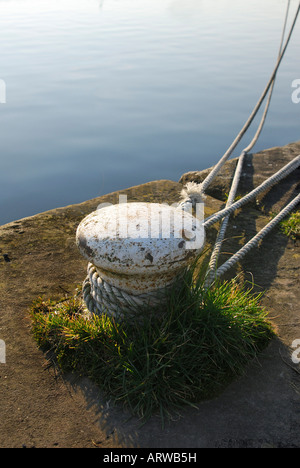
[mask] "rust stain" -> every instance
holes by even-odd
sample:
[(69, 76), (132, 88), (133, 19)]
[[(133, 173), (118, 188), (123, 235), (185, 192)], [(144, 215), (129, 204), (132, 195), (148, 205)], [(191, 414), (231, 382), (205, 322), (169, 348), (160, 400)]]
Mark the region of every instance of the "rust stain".
[(77, 239), (78, 239), (78, 244), (80, 248), (87, 256), (88, 257), (93, 257), (93, 250), (89, 247), (87, 243), (86, 238), (80, 235), (79, 235)]
[(147, 253), (145, 257), (145, 259), (151, 261), (149, 262), (153, 263), (153, 256), (149, 253)]

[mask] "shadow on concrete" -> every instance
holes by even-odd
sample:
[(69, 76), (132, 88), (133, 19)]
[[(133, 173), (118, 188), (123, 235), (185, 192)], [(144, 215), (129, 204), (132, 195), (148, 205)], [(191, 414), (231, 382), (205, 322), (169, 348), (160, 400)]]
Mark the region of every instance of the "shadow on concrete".
[(274, 339), (268, 348), (262, 353), (257, 361), (250, 363), (244, 375), (228, 386), (220, 396), (211, 400), (199, 402), (198, 409), (185, 408), (171, 420), (167, 420), (163, 429), (159, 417), (154, 416), (144, 424), (120, 407), (111, 405), (109, 401), (105, 400), (95, 385), (85, 378), (67, 377), (67, 383), (75, 393), (82, 393), (85, 398), (87, 410), (93, 412), (93, 417), (114, 445), (118, 447), (167, 448), (270, 448), (288, 447), (293, 448), (300, 446), (299, 421), (300, 408), (299, 403), (300, 381), (297, 377), (296, 368), (292, 369), (290, 365), (290, 357), (288, 351), (279, 339)]

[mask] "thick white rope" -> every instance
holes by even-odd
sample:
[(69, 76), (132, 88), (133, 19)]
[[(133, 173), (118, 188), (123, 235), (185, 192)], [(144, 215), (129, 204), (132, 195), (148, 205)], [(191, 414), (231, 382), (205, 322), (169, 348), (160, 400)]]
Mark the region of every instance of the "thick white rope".
[(232, 213), (239, 208), (253, 199), (259, 194), (265, 191), (272, 186), (293, 172), (297, 168), (300, 166), (300, 154), (269, 178), (242, 198), (235, 202), (230, 206), (210, 216), (204, 220), (204, 227), (207, 228), (219, 221), (227, 215)]
[(205, 191), (229, 157), (240, 141), (252, 122), (256, 115), (272, 84), (277, 72), (285, 53), (291, 37), (299, 14), (300, 8), (300, 1), (297, 10), (284, 47), (277, 61), (276, 65), (269, 81), (259, 100), (253, 110), (250, 116), (242, 129), (236, 138), (223, 156), (201, 185), (200, 192), (204, 193)]
[[(230, 213), (223, 218), (213, 250), (211, 256), (204, 284), (204, 288), (208, 288), (213, 281), (218, 260), (221, 250), (230, 216)], [(244, 160), (246, 154), (245, 149), (240, 156), (238, 160), (237, 166), (235, 171), (233, 180), (226, 205), (226, 208), (231, 206), (234, 202), (235, 197), (237, 189), (240, 179), (242, 171)]]
[(235, 254), (220, 267), (216, 270), (215, 277), (217, 278), (224, 274), (228, 270), (244, 257), (253, 247), (257, 246), (261, 239), (267, 234), (296, 206), (300, 203), (300, 194), (299, 194), (271, 221), (257, 234), (246, 244)]
[(92, 263), (88, 263), (87, 276), (83, 284), (83, 299), (89, 311), (94, 314), (99, 315), (105, 313), (111, 316), (120, 318), (124, 317), (124, 313), (137, 312), (145, 307), (150, 308), (150, 307), (154, 308), (160, 305), (165, 300), (168, 287), (159, 289), (145, 293), (136, 295), (130, 293), (120, 288), (111, 285), (102, 278), (96, 268)]
[(206, 190), (222, 167), (230, 156), (248, 129), (254, 119), (262, 104), (270, 88), (273, 86), (276, 75), (289, 43), (298, 17), (300, 10), (300, 1), (292, 24), (283, 48), (280, 54), (275, 67), (268, 83), (247, 121), (233, 142), (206, 178), (201, 184), (187, 183), (182, 193), (183, 197), (181, 204), (184, 210), (186, 205), (189, 206), (192, 201), (188, 199), (191, 192), (196, 202), (200, 202), (204, 200)]
[[(250, 241), (220, 267), (216, 271), (211, 269), (208, 273), (204, 285), (207, 289), (213, 282), (217, 278), (223, 274), (236, 263), (242, 259), (250, 249), (256, 246), (262, 238), (292, 210), (300, 201), (300, 194), (299, 194), (268, 224)], [(300, 166), (300, 155), (293, 160), (270, 178), (268, 179), (242, 199), (209, 218), (203, 224), (207, 226), (212, 224), (220, 219), (219, 216), (227, 212), (228, 213), (225, 217), (228, 223), (228, 217), (234, 209), (238, 208), (243, 204), (249, 201), (259, 193), (265, 190), (278, 181), (285, 177), (298, 167)], [(224, 228), (226, 230), (227, 223)]]
[[(227, 200), (226, 207), (231, 206), (234, 201), (236, 194), (242, 171), (242, 169), (245, 157), (254, 146), (258, 139), (263, 128), (267, 115), (271, 101), (272, 94), (274, 89), (276, 75), (275, 74), (264, 111), (264, 112), (257, 130), (256, 133), (250, 143), (241, 153), (238, 160), (229, 194)], [(219, 231), (211, 256), (204, 285), (207, 288), (213, 281), (218, 261), (230, 216), (228, 214), (222, 221)], [(280, 44), (279, 49), (278, 60), (281, 54), (290, 7), (290, 0), (288, 0)]]

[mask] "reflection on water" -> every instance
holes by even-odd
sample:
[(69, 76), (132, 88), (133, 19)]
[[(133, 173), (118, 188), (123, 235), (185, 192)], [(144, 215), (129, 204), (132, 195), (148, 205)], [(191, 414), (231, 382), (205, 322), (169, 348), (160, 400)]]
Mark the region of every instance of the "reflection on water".
[[(1, 55), (0, 81), (6, 84), (6, 103), (0, 102), (1, 165), (0, 178), (0, 224), (55, 207), (83, 201), (114, 190), (161, 178), (178, 180), (183, 172), (212, 166), (225, 151), (241, 128), (265, 86), (276, 60), (286, 6), (285, 2), (273, 0), (243, 2), (236, 0), (76, 0), (0, 0), (0, 33)], [(292, 82), (300, 77), (298, 64), (300, 29), (298, 24), (278, 76), (267, 123), (255, 150), (299, 140), (299, 106), (292, 102)], [(241, 143), (242, 148), (249, 142), (256, 129), (255, 124)], [(297, 1), (291, 1), (291, 10), (295, 9)]]
[(188, 20), (189, 21), (198, 21), (198, 17), (201, 13), (203, 9), (203, 0), (184, 0), (186, 1), (179, 0), (172, 0), (168, 8), (171, 15), (179, 20), (184, 21)]

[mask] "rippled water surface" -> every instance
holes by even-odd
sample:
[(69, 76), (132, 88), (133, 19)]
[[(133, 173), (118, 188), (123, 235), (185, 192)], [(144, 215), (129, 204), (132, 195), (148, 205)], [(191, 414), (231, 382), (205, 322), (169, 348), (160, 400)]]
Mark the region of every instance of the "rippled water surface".
[[(0, 224), (53, 208), (83, 201), (109, 192), (156, 179), (178, 180), (183, 172), (202, 169), (214, 164), (222, 156), (245, 122), (269, 79), (276, 61), (287, 1), (280, 0), (102, 0), (0, 0), (0, 140), (1, 144), (0, 201)], [(300, 77), (299, 45), (300, 41), (300, 20), (298, 20), (290, 45), (280, 68), (267, 122), (254, 151), (299, 140), (300, 105), (292, 102), (292, 82)], [(233, 156), (248, 144), (258, 124), (260, 114)], [(291, 19), (298, 2), (291, 1)]]

